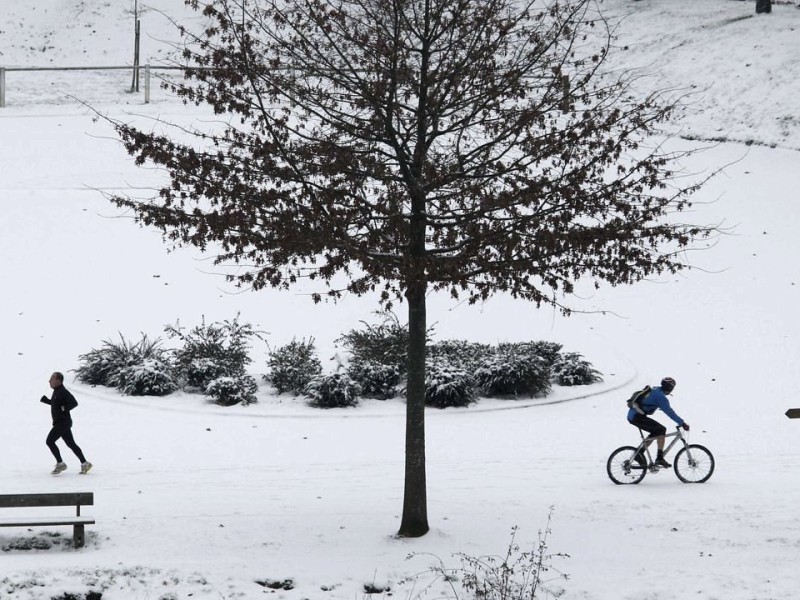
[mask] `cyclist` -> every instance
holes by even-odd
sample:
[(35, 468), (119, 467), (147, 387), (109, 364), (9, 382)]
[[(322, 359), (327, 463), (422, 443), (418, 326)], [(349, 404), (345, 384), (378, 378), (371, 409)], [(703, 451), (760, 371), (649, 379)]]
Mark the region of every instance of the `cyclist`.
[[(673, 466), (665, 460), (663, 453), (666, 437), (666, 429), (661, 423), (650, 417), (659, 408), (681, 427), (687, 431), (691, 428), (671, 407), (667, 397), (672, 391), (677, 383), (670, 377), (664, 377), (658, 387), (653, 387), (639, 402), (639, 407), (633, 406), (628, 413), (627, 418), (630, 423), (640, 429), (650, 434), (645, 440), (647, 448), (655, 438), (658, 449), (655, 463), (659, 466), (665, 468)], [(636, 459), (639, 463), (644, 463), (644, 458), (641, 454), (637, 454)]]

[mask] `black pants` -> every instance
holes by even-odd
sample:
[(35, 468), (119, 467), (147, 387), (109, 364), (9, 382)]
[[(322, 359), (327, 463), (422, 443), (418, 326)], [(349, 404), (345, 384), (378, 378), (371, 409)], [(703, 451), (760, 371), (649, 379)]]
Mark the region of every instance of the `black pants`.
[(58, 424), (53, 426), (46, 439), (46, 443), (52, 453), (58, 462), (63, 462), (61, 454), (55, 442), (61, 437), (66, 444), (75, 454), (82, 463), (86, 461), (81, 449), (76, 443), (74, 439), (69, 425), (62, 424)]
[(648, 432), (650, 434), (648, 438), (658, 437), (666, 434), (666, 428), (659, 422), (645, 415), (642, 415), (637, 413), (630, 422), (633, 425), (644, 431)]

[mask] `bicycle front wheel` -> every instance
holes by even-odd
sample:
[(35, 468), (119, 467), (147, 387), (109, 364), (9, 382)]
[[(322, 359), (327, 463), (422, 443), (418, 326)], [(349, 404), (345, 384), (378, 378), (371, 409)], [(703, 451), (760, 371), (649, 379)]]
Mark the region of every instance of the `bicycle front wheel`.
[(693, 444), (687, 446), (679, 451), (676, 456), (674, 462), (674, 470), (677, 477), (684, 483), (701, 483), (705, 482), (710, 478), (714, 471), (715, 463), (713, 456), (709, 450), (703, 446)]
[(628, 446), (617, 448), (610, 456), (607, 462), (607, 474), (614, 483), (619, 485), (630, 484), (637, 484), (644, 478), (647, 472), (646, 465), (646, 461), (635, 461), (633, 458), (636, 448)]

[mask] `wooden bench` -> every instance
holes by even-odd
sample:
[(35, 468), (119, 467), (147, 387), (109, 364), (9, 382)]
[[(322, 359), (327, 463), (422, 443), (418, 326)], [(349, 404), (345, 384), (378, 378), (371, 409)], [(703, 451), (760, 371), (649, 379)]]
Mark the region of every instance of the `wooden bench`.
[(79, 493), (51, 493), (29, 494), (8, 494), (0, 495), (0, 508), (33, 508), (63, 506), (75, 506), (76, 512), (75, 516), (51, 517), (24, 517), (4, 518), (0, 519), (0, 527), (23, 527), (73, 525), (73, 537), (75, 548), (84, 546), (85, 537), (84, 526), (95, 523), (94, 517), (81, 516), (81, 506), (93, 505), (93, 492), (81, 492)]

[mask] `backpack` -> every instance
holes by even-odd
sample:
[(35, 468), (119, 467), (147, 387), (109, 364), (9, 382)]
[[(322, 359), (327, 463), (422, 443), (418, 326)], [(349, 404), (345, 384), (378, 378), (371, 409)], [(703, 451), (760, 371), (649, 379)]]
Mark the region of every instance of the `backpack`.
[(641, 402), (650, 394), (651, 388), (649, 385), (644, 388), (633, 393), (631, 397), (627, 400), (627, 404), (628, 408), (632, 408), (638, 413), (643, 415), (645, 414), (641, 406)]

